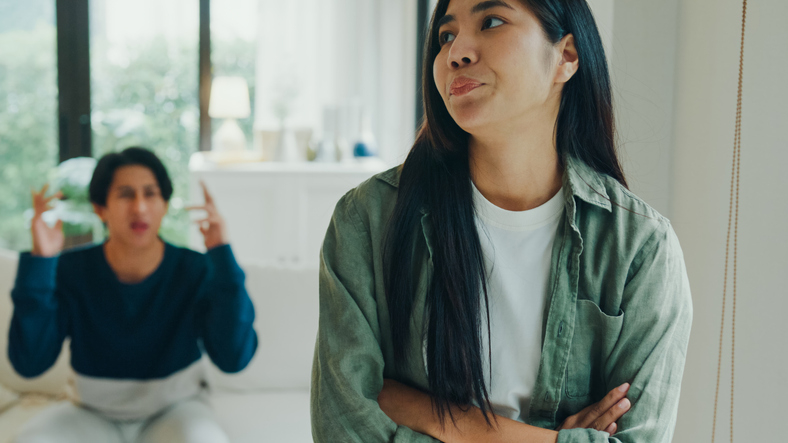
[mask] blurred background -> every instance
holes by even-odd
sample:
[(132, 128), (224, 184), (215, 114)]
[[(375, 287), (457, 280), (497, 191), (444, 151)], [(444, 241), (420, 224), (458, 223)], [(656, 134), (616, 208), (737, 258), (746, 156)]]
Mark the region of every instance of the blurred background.
[[(229, 223), (231, 240), (253, 281), (277, 281), (301, 310), (294, 315), (309, 328), (290, 334), (291, 343), (274, 345), (270, 355), (289, 356), (302, 347), (288, 374), (257, 373), (271, 381), (260, 389), (284, 385), (301, 393), (293, 404), (296, 425), (308, 426), (308, 368), (316, 323), (317, 252), (335, 202), (344, 192), (377, 172), (401, 163), (412, 143), (421, 113), (417, 83), (424, 30), (434, 2), (427, 0), (61, 0), (0, 0), (0, 248), (10, 256), (29, 247), (30, 190), (49, 182), (67, 192), (55, 215), (65, 218), (71, 245), (101, 240), (104, 231), (90, 213), (85, 190), (94, 163), (87, 159), (134, 145), (150, 147), (164, 160), (176, 188), (161, 235), (175, 244), (201, 247), (183, 207), (200, 196), (194, 192), (198, 178), (207, 181)], [(675, 443), (710, 440), (717, 365), (741, 27), (740, 0), (590, 0), (607, 52), (613, 82), (619, 140), (625, 171), (633, 191), (671, 220), (681, 242), (692, 287), (695, 314), (685, 373)], [(788, 186), (787, 86), (780, 75), (787, 75), (788, 1), (763, 0), (749, 2), (745, 54), (736, 323), (735, 440), (781, 441), (781, 400), (786, 397), (788, 278), (788, 208), (778, 191)], [(726, 324), (716, 438), (730, 441), (730, 323)], [(4, 412), (0, 390), (0, 430), (14, 411)], [(231, 390), (249, 388), (236, 379), (224, 382)], [(37, 388), (15, 382), (14, 395)], [(316, 281), (296, 293), (293, 281)], [(10, 270), (0, 286), (13, 284)]]

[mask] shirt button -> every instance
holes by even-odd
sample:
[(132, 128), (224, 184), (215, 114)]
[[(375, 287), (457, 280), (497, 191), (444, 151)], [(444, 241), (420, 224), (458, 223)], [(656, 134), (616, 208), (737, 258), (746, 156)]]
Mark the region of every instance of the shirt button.
[(564, 323), (562, 320), (561, 323), (559, 325), (558, 332), (558, 336), (560, 336), (563, 330), (563, 327)]
[(549, 393), (546, 393), (544, 399), (545, 402), (550, 402), (550, 398)]

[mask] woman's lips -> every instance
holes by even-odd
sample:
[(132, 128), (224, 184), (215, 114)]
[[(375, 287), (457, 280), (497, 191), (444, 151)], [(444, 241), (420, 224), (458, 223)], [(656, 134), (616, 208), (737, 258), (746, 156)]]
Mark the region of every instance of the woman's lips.
[(458, 77), (452, 82), (450, 86), (450, 94), (456, 96), (462, 96), (483, 85), (483, 83), (470, 79), (462, 77)]

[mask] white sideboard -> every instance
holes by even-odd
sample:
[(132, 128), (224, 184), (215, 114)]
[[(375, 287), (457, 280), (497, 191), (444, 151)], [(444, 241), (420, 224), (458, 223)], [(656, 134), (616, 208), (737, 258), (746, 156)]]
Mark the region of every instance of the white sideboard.
[[(229, 239), (239, 262), (294, 269), (316, 269), (319, 265), (319, 250), (336, 203), (348, 191), (373, 175), (388, 168), (380, 159), (370, 159), (363, 162), (345, 163), (293, 163), (261, 162), (221, 165), (210, 161), (209, 155), (199, 152), (192, 155), (189, 163), (191, 201), (202, 201), (202, 193), (199, 184), (200, 179), (205, 182), (227, 224)], [(196, 250), (204, 250), (201, 233), (194, 226), (190, 233), (190, 246)]]

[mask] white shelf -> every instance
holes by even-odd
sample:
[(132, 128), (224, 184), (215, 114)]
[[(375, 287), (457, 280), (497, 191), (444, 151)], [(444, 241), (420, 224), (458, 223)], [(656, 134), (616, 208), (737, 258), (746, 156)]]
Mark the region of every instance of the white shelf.
[(191, 155), (189, 166), (190, 171), (225, 171), (235, 173), (260, 173), (290, 173), (345, 174), (363, 174), (367, 173), (374, 174), (387, 169), (387, 165), (380, 158), (374, 157), (361, 160), (353, 159), (349, 161), (332, 163), (312, 162), (286, 162), (262, 161), (216, 162), (211, 160), (212, 153), (197, 152)]
[[(333, 163), (300, 163), (254, 162), (227, 164), (217, 164), (209, 160), (204, 153), (195, 153), (190, 160), (190, 189), (193, 202), (202, 200), (198, 181), (203, 180), (208, 187), (220, 212), (227, 222), (229, 239), (237, 258), (241, 262), (279, 268), (300, 269), (317, 269), (319, 262), (319, 250), (336, 203), (346, 192), (372, 176), (387, 169), (387, 165), (378, 159), (361, 162)], [(204, 249), (200, 232), (194, 227), (190, 234), (191, 247), (198, 250)]]

